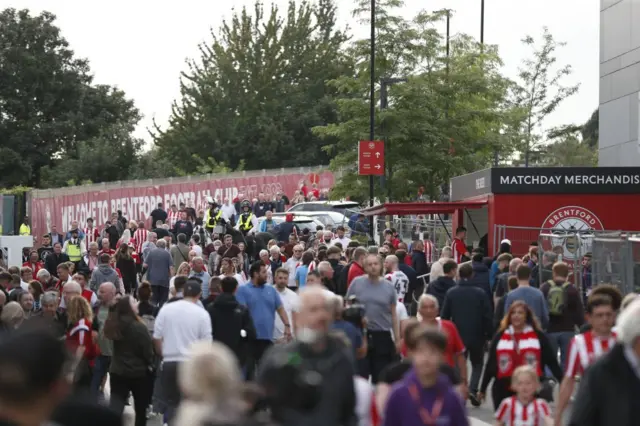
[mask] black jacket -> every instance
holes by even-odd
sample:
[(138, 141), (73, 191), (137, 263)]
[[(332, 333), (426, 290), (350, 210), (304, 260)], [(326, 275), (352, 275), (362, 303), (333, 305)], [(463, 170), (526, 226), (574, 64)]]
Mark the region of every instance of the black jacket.
[(273, 231), (276, 235), (277, 240), (283, 242), (289, 242), (289, 236), (294, 233), (294, 228), (296, 231), (298, 236), (302, 235), (301, 234), (300, 230), (294, 222), (289, 222), (285, 221), (275, 227)]
[(418, 276), (414, 268), (410, 266), (403, 263), (404, 259), (403, 258), (398, 265), (399, 270), (405, 274), (409, 280), (407, 290), (407, 294), (405, 295), (404, 304), (411, 303), (413, 299), (416, 295), (414, 294), (418, 285)]
[(490, 275), (489, 268), (482, 262), (472, 262), (472, 266), (474, 274), (471, 280), (470, 280), (472, 284), (484, 291), (488, 298), (490, 302), (491, 309), (493, 310), (493, 297), (489, 279)]
[(443, 276), (429, 283), (426, 293), (435, 296), (438, 301), (441, 313), (444, 305), (445, 296), (448, 290), (452, 289), (456, 285), (455, 281), (451, 278)]
[(640, 392), (640, 380), (624, 355), (624, 346), (618, 344), (608, 353), (594, 363), (583, 376), (571, 412), (569, 426), (630, 426), (638, 424), (637, 403)]
[(343, 270), (345, 266), (338, 261), (340, 260), (334, 259), (328, 259), (328, 261), (331, 265), (333, 269), (334, 273), (331, 282), (332, 287), (326, 287), (337, 295), (345, 296), (347, 290), (346, 286), (341, 285), (341, 281), (340, 278)]
[(45, 263), (45, 267), (50, 274), (55, 277), (58, 276), (57, 272), (57, 268), (59, 264), (66, 262), (70, 260), (67, 254), (63, 253), (58, 255), (54, 253), (50, 253), (46, 258)]
[[(248, 351), (248, 347), (247, 343), (256, 339), (256, 331), (249, 310), (244, 306), (239, 304), (234, 295), (224, 293), (217, 296), (214, 302), (206, 308), (211, 318), (213, 339), (224, 344), (234, 352), (241, 366), (245, 364)], [(242, 329), (246, 334), (245, 338), (242, 335)]]
[(489, 339), (492, 335), (493, 327), (492, 321), (493, 313), (489, 298), (483, 291), (470, 281), (461, 281), (458, 285), (447, 292), (441, 314), (442, 319), (451, 320), (456, 326), (466, 348), (482, 347), (485, 341)]
[(109, 372), (114, 375), (123, 376), (129, 378), (138, 378), (145, 377), (151, 370), (154, 365), (154, 353), (152, 340), (146, 325), (142, 322), (134, 318), (122, 318), (120, 323), (121, 331), (121, 337), (118, 339), (113, 339), (113, 353)]
[(411, 255), (412, 259), (412, 264), (417, 276), (425, 275), (425, 274), (429, 273), (429, 269), (428, 265), (426, 261), (425, 253), (422, 251), (413, 251)]

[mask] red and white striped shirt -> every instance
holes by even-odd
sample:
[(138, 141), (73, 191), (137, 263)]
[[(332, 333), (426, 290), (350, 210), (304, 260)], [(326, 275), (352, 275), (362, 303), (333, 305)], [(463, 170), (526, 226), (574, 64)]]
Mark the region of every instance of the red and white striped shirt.
[[(167, 221), (172, 230), (177, 221), (180, 219), (180, 212), (178, 211), (174, 212), (170, 210), (166, 213), (168, 214)], [(152, 227), (155, 228), (156, 224), (152, 224)]]
[(429, 265), (435, 261), (434, 257), (434, 245), (432, 241), (428, 239), (427, 239), (423, 241), (424, 247), (424, 252), (427, 264), (429, 264)]
[(82, 229), (85, 235), (85, 243), (87, 248), (87, 250), (90, 243), (97, 242), (100, 240), (100, 234), (97, 228), (95, 227), (91, 228), (86, 228)]
[(542, 399), (536, 399), (530, 403), (525, 405), (518, 400), (516, 396), (512, 396), (503, 400), (500, 405), (496, 413), (496, 419), (506, 426), (544, 426), (546, 418), (550, 417), (550, 409), (546, 401)]
[(148, 230), (141, 228), (139, 228), (134, 232), (133, 237), (131, 242), (134, 244), (135, 251), (138, 253), (142, 253), (142, 245), (147, 241), (148, 235)]
[(565, 374), (572, 377), (582, 374), (588, 366), (601, 356), (605, 354), (615, 345), (616, 339), (616, 334), (612, 333), (608, 338), (603, 338), (593, 335), (592, 330), (588, 332), (576, 335), (571, 341), (569, 347), (569, 354), (567, 360), (566, 370)]

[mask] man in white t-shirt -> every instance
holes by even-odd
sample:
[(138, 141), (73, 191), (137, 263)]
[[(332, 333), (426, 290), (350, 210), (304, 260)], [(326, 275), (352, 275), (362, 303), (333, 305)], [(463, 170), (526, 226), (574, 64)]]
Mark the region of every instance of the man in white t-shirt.
[(293, 289), (297, 289), (297, 286), (295, 277), (296, 269), (301, 262), (302, 255), (304, 250), (301, 245), (295, 245), (293, 248), (293, 255), (286, 262), (283, 266), (285, 268), (289, 271), (288, 282), (288, 287), (293, 290)]
[(395, 289), (398, 296), (398, 302), (404, 303), (404, 299), (408, 289), (409, 279), (398, 267), (399, 261), (396, 255), (390, 255), (385, 257), (384, 264), (386, 274), (385, 278), (392, 284)]
[(188, 280), (185, 286), (182, 299), (175, 299), (164, 304), (155, 320), (153, 337), (156, 354), (162, 357), (163, 361), (160, 380), (167, 409), (166, 413), (169, 424), (172, 424), (172, 420), (180, 401), (180, 393), (178, 383), (178, 366), (189, 357), (191, 345), (196, 342), (203, 340), (212, 340), (212, 328), (210, 316), (206, 311), (197, 305), (203, 290), (197, 280)]
[(346, 251), (348, 244), (352, 241), (347, 237), (345, 235), (345, 230), (344, 226), (341, 225), (336, 228), (336, 233), (334, 236), (334, 238), (331, 243), (334, 244), (337, 242), (340, 242), (342, 246), (343, 251)]
[[(288, 288), (289, 274), (288, 270), (284, 268), (278, 268), (274, 274), (274, 285), (281, 299), (283, 307), (284, 308), (291, 323), (292, 331), (295, 336), (295, 331), (297, 316), (299, 309), (299, 297), (295, 292)], [(284, 335), (285, 328), (283, 323), (279, 316), (276, 315), (274, 324), (273, 339), (274, 343), (286, 343), (287, 341)]]

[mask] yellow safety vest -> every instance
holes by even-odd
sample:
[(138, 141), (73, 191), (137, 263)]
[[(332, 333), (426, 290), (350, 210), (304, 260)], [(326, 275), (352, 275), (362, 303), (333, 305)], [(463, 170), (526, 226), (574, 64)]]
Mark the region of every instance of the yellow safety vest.
[(31, 235), (31, 231), (30, 226), (22, 223), (19, 229), (19, 235), (23, 236), (27, 236)]
[(82, 255), (80, 247), (80, 243), (76, 244), (74, 244), (68, 243), (67, 246), (66, 253), (68, 256), (70, 261), (73, 262), (78, 262), (82, 259)]
[(213, 218), (210, 217), (210, 209), (205, 210), (205, 216), (203, 220), (203, 224), (204, 223), (206, 228), (211, 229), (217, 225), (222, 215), (222, 210), (219, 210), (216, 216)]
[(244, 214), (240, 217), (239, 226), (240, 230), (245, 231), (251, 230), (253, 227), (252, 219), (254, 214), (250, 213), (248, 215)]

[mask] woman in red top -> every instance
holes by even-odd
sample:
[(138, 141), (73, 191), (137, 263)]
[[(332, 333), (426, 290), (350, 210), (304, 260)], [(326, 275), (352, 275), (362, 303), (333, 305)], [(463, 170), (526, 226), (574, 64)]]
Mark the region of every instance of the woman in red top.
[(535, 368), (539, 377), (543, 376), (545, 366), (549, 367), (558, 382), (562, 381), (563, 373), (558, 363), (557, 352), (541, 329), (537, 319), (531, 310), (522, 300), (513, 303), (501, 323), (499, 330), (490, 345), (489, 356), (485, 365), (478, 399), (482, 400), (490, 382), (493, 380), (492, 391), (492, 398), (495, 411), (499, 407), (502, 400), (515, 394), (511, 388), (512, 375), (515, 369), (522, 365), (529, 365)]
[(68, 328), (66, 334), (66, 340), (68, 348), (73, 355), (76, 363), (75, 375), (74, 380), (77, 387), (82, 388), (90, 386), (92, 377), (92, 371), (96, 357), (99, 355), (99, 350), (94, 338), (92, 325), (93, 315), (91, 307), (85, 298), (76, 296), (70, 300), (66, 311)]

